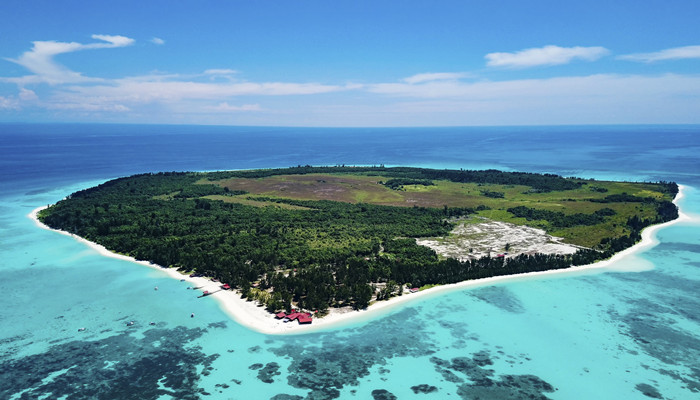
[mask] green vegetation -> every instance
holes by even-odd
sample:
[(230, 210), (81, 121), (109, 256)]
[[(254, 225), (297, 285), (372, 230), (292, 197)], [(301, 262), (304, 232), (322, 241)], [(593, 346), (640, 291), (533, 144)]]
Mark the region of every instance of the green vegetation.
[(595, 225), (604, 222), (606, 216), (617, 215), (616, 211), (609, 208), (603, 208), (596, 211), (592, 214), (587, 214), (579, 213), (568, 215), (562, 212), (557, 212), (526, 207), (524, 206), (518, 206), (506, 210), (516, 217), (526, 218), (528, 221), (537, 220), (546, 220), (551, 225), (555, 227), (570, 227), (580, 225)]
[(378, 182), (393, 190), (403, 190), (405, 185), (413, 185), (432, 186), (435, 184), (431, 181), (422, 179), (400, 178), (394, 178), (384, 182)]
[(500, 198), (504, 198), (505, 196), (506, 195), (502, 192), (492, 191), (486, 190), (482, 190), (481, 193), (482, 195), (487, 197), (499, 199)]
[[(52, 228), (66, 230), (118, 252), (161, 265), (212, 277), (241, 290), (244, 296), (262, 302), (270, 311), (295, 307), (322, 311), (330, 307), (365, 308), (373, 299), (382, 300), (401, 293), (403, 286), (419, 287), (493, 276), (569, 267), (604, 259), (638, 241), (644, 226), (677, 218), (677, 209), (670, 201), (678, 191), (674, 183), (632, 183), (595, 181), (595, 190), (588, 180), (546, 175), (492, 171), (468, 171), (373, 167), (298, 167), (287, 169), (193, 173), (171, 172), (119, 178), (75, 193), (38, 214), (40, 219)], [(439, 258), (433, 250), (416, 244), (415, 238), (448, 236), (456, 218), (473, 214), (542, 228), (573, 243), (591, 248), (572, 255), (517, 255), (507, 258), (486, 258), (463, 261)]]

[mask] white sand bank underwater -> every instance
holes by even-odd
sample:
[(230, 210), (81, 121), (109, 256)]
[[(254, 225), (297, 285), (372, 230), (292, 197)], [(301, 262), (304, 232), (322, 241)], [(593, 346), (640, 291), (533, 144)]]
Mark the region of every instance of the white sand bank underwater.
[[(217, 301), (223, 310), (238, 323), (258, 332), (269, 334), (305, 333), (314, 330), (320, 330), (370, 319), (385, 311), (392, 309), (405, 302), (436, 295), (447, 291), (462, 290), (466, 288), (486, 286), (494, 283), (541, 278), (545, 276), (570, 276), (594, 269), (601, 269), (634, 271), (645, 270), (650, 268), (642, 263), (641, 267), (637, 264), (633, 267), (624, 266), (623, 260), (635, 259), (635, 255), (658, 244), (655, 234), (659, 229), (677, 223), (693, 220), (679, 209), (679, 219), (648, 227), (642, 231), (642, 240), (633, 246), (616, 254), (609, 259), (592, 264), (564, 269), (494, 277), (468, 281), (440, 286), (374, 303), (368, 309), (358, 311), (330, 309), (329, 314), (322, 318), (314, 318), (312, 325), (299, 325), (295, 322), (285, 323), (277, 319), (255, 303), (241, 298), (239, 293), (232, 291), (220, 291), (209, 296)], [(221, 283), (202, 277), (193, 277), (183, 274), (172, 268), (166, 268), (144, 261), (138, 261), (131, 257), (114, 253), (102, 246), (65, 231), (54, 230), (40, 222), (37, 217), (38, 213), (47, 206), (36, 208), (28, 215), (39, 227), (68, 235), (94, 249), (101, 255), (138, 263), (160, 271), (175, 279), (188, 281), (201, 290), (212, 292), (220, 289)], [(679, 184), (679, 191), (673, 202), (677, 205), (684, 196), (685, 187)]]

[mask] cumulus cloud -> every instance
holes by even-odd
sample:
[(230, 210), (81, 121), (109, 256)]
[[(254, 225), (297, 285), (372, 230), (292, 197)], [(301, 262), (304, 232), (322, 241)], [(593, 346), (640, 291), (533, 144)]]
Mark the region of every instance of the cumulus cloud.
[(28, 103), (36, 103), (39, 99), (35, 92), (31, 90), (23, 88), (20, 88), (19, 92), (17, 96), (0, 96), (0, 110), (17, 110), (21, 109), (24, 104)]
[(539, 66), (546, 66), (567, 64), (576, 59), (587, 61), (594, 61), (610, 53), (605, 47), (562, 47), (551, 45), (538, 48), (531, 48), (512, 53), (504, 52), (498, 52), (490, 53), (485, 56), (489, 67), (523, 68)]
[(162, 39), (157, 37), (153, 37), (151, 40), (151, 42), (157, 45), (161, 45), (165, 44), (165, 41)]
[(690, 46), (686, 46), (667, 49), (656, 52), (646, 53), (638, 53), (619, 56), (618, 59), (632, 61), (649, 63), (658, 61), (687, 59), (700, 58), (700, 45), (694, 45)]
[(19, 105), (16, 99), (8, 97), (0, 96), (0, 110), (14, 110), (19, 109)]
[(84, 50), (93, 49), (114, 48), (128, 46), (134, 43), (133, 39), (124, 36), (114, 35), (104, 35), (94, 34), (91, 38), (102, 41), (97, 43), (83, 44), (75, 42), (41, 41), (35, 41), (32, 48), (16, 59), (6, 59), (26, 68), (36, 75), (19, 78), (5, 80), (18, 83), (32, 83), (45, 82), (50, 84), (73, 83), (91, 81), (96, 79), (86, 77), (79, 73), (75, 72), (56, 62), (53, 57), (61, 54)]
[(407, 78), (403, 79), (404, 82), (411, 84), (416, 84), (426, 82), (444, 80), (455, 80), (460, 79), (468, 75), (464, 73), (420, 73)]
[(20, 88), (19, 98), (23, 101), (33, 101), (38, 100), (38, 97), (34, 91), (24, 88)]

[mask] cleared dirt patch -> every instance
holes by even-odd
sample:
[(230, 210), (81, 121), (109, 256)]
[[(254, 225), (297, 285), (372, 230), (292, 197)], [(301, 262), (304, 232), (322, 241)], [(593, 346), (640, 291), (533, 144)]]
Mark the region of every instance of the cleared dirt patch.
[(462, 221), (446, 238), (425, 238), (417, 239), (417, 243), (435, 250), (441, 256), (462, 260), (473, 259), (489, 255), (493, 257), (507, 252), (509, 257), (524, 253), (564, 254), (573, 254), (579, 247), (561, 242), (562, 239), (548, 235), (545, 231), (535, 228), (479, 218), (478, 222), (468, 221)]
[(406, 185), (403, 190), (393, 190), (379, 183), (392, 178), (377, 176), (349, 175), (337, 174), (308, 174), (306, 175), (280, 175), (257, 179), (235, 178), (210, 182), (232, 190), (244, 190), (254, 195), (304, 200), (328, 200), (352, 203), (367, 203), (381, 205), (408, 207), (414, 206), (440, 208), (446, 205), (450, 207), (472, 207), (493, 202), (493, 199), (482, 196), (476, 184), (465, 184), (442, 181), (435, 181), (435, 186)]
[(211, 182), (226, 187), (232, 190), (244, 190), (252, 194), (263, 196), (278, 197), (301, 200), (328, 200), (354, 203), (363, 202), (377, 204), (388, 204), (405, 205), (401, 195), (377, 183), (383, 178), (378, 177), (341, 175), (310, 174), (306, 175), (281, 175), (258, 179), (234, 178), (221, 181)]

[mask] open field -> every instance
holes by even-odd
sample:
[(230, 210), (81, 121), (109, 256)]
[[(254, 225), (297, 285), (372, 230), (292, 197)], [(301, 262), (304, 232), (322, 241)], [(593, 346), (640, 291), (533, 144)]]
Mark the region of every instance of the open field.
[[(590, 248), (605, 237), (627, 234), (626, 220), (634, 214), (642, 218), (652, 218), (657, 214), (653, 203), (634, 202), (604, 203), (589, 201), (593, 199), (602, 199), (609, 195), (624, 194), (670, 200), (668, 196), (658, 191), (658, 186), (652, 184), (579, 180), (584, 183), (580, 188), (571, 190), (543, 192), (534, 191), (530, 186), (450, 182), (445, 180), (432, 180), (433, 185), (405, 185), (399, 190), (393, 190), (379, 183), (389, 181), (390, 177), (359, 174), (314, 174), (301, 175), (278, 175), (262, 178), (233, 178), (216, 181), (199, 180), (199, 184), (214, 183), (231, 191), (247, 191), (246, 195), (230, 196), (207, 196), (212, 199), (259, 206), (282, 204), (270, 202), (268, 198), (302, 200), (323, 200), (405, 207), (418, 207), (441, 208), (446, 207), (485, 208), (477, 214), (488, 219), (545, 230), (548, 234), (563, 238), (565, 242)], [(568, 227), (555, 227), (544, 220), (528, 220), (517, 217), (505, 210), (518, 205), (570, 215), (579, 213), (590, 214), (605, 208), (614, 210), (616, 214), (606, 218), (604, 222), (594, 225), (580, 225)], [(256, 197), (265, 198), (260, 202), (255, 202)]]

